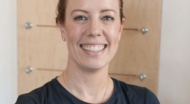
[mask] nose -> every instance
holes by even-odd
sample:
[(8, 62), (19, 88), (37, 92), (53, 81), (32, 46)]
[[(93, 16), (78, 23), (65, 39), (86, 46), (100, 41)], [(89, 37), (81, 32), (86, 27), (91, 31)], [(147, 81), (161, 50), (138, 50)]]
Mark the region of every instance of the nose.
[(88, 27), (88, 35), (91, 36), (101, 36), (101, 25), (99, 20), (97, 19), (92, 19), (89, 24)]

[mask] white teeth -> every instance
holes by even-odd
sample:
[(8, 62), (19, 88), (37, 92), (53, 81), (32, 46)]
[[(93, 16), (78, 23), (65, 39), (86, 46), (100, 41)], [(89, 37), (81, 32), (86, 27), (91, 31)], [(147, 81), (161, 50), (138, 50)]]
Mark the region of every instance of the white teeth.
[(82, 48), (88, 51), (97, 52), (103, 50), (105, 47), (105, 45), (101, 45), (91, 46), (90, 45), (86, 46), (86, 47), (82, 45)]

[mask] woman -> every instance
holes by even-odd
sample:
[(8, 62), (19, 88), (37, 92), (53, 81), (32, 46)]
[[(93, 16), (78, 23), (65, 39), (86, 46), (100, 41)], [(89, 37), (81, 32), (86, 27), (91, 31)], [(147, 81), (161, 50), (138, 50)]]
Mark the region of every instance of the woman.
[(108, 69), (109, 63), (116, 53), (123, 28), (125, 20), (122, 9), (123, 9), (123, 5), (122, 0), (59, 0), (58, 8), (58, 12), (56, 20), (61, 32), (61, 36), (63, 41), (67, 42), (68, 48), (68, 65), (66, 69), (62, 74), (38, 89), (36, 89), (31, 92), (20, 96), (17, 100), (16, 104), (90, 104), (88, 103), (98, 104), (102, 103), (107, 104), (159, 104), (159, 102), (155, 95), (150, 91), (148, 89), (132, 85), (129, 85), (125, 83), (109, 77), (108, 73)]

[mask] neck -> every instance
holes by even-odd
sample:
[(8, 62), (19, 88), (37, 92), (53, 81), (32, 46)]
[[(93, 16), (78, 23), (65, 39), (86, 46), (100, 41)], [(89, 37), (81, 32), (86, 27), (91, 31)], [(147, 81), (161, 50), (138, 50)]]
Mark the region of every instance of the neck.
[(96, 92), (107, 86), (108, 82), (108, 65), (102, 69), (97, 70), (92, 72), (88, 71), (88, 72), (84, 70), (71, 66), (68, 66), (65, 71), (64, 73), (66, 82), (67, 82), (68, 86), (70, 86), (71, 90), (74, 89), (78, 89), (80, 92), (81, 94), (81, 91), (85, 93), (86, 92), (92, 92), (92, 91)]
[[(96, 70), (97, 71), (87, 71), (78, 67), (76, 66), (78, 65), (69, 65), (69, 63), (65, 71), (61, 75), (64, 80), (65, 78), (65, 84), (64, 84), (67, 90), (75, 96), (80, 99), (86, 99), (82, 101), (86, 101), (91, 103), (96, 101), (98, 104), (103, 99), (105, 92), (110, 85), (113, 85), (109, 76), (108, 75), (108, 66), (107, 64), (104, 68)], [(111, 92), (113, 87), (111, 86), (111, 88), (110, 86)], [(107, 82), (111, 81), (110, 82), (110, 83)], [(86, 100), (87, 99), (89, 100)]]

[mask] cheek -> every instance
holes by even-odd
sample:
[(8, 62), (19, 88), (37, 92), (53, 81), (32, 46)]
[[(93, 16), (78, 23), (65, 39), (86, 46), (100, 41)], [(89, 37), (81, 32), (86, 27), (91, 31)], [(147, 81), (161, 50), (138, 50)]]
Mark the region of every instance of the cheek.
[(113, 26), (108, 29), (107, 28), (108, 33), (109, 34), (107, 34), (110, 41), (110, 44), (113, 44), (117, 45), (119, 36), (119, 26), (115, 25)]
[(68, 29), (70, 33), (69, 35), (76, 36), (74, 37), (79, 36), (83, 33), (84, 33), (85, 30), (87, 26), (78, 24), (73, 22), (70, 22), (67, 27), (67, 31)]
[(68, 42), (70, 39), (70, 42), (75, 42), (76, 44), (76, 40), (77, 42), (80, 38), (81, 30), (83, 29), (79, 28), (81, 27), (73, 24), (69, 24), (68, 26), (67, 24), (67, 32)]

